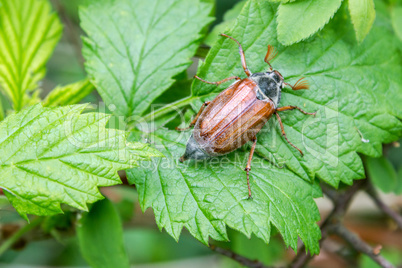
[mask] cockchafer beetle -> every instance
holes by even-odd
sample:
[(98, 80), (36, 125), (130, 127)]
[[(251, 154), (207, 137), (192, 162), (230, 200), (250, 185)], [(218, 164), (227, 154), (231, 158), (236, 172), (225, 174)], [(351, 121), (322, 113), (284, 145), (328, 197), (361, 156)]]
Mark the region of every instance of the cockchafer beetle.
[(251, 198), (251, 191), (249, 179), (249, 172), (251, 168), (251, 161), (254, 153), (257, 140), (256, 135), (270, 118), (274, 114), (275, 114), (280, 126), (282, 134), (286, 141), (303, 156), (303, 152), (289, 141), (285, 133), (283, 124), (278, 113), (283, 111), (297, 109), (304, 114), (309, 115), (314, 115), (317, 113), (309, 113), (296, 106), (291, 106), (277, 107), (280, 101), (282, 88), (286, 85), (291, 87), (293, 90), (308, 89), (308, 83), (301, 77), (293, 86), (285, 82), (283, 76), (278, 71), (273, 69), (269, 61), (273, 59), (277, 54), (274, 48), (270, 44), (264, 60), (269, 66), (269, 72), (251, 73), (247, 67), (244, 53), (241, 44), (234, 38), (225, 34), (220, 35), (231, 39), (238, 44), (243, 69), (248, 78), (242, 79), (236, 75), (217, 82), (209, 82), (202, 79), (197, 76), (194, 77), (203, 82), (210, 84), (218, 85), (233, 79), (237, 81), (219, 94), (214, 100), (205, 102), (188, 128), (183, 129), (175, 128), (178, 130), (186, 130), (195, 125), (193, 132), (187, 143), (185, 153), (179, 160), (182, 162), (189, 159), (204, 159), (215, 156), (220, 156), (232, 152), (251, 140), (253, 143), (245, 170), (247, 175), (248, 197)]

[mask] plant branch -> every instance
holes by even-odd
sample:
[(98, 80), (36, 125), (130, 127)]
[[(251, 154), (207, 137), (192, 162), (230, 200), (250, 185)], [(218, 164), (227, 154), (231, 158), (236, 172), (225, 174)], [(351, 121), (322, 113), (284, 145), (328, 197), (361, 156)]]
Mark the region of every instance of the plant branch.
[[(321, 247), (323, 241), (327, 238), (332, 226), (340, 222), (347, 210), (351, 201), (356, 193), (366, 185), (366, 180), (358, 180), (349, 188), (346, 191), (342, 192), (335, 191), (335, 190), (324, 184), (320, 185), (324, 193), (324, 194), (330, 198), (334, 204), (334, 207), (329, 216), (325, 220), (320, 227), (321, 231), (321, 235), (320, 246)], [(298, 251), (298, 253), (289, 266), (293, 268), (305, 267), (308, 262), (314, 257), (309, 254), (306, 254), (306, 250), (304, 244)]]
[(374, 253), (374, 249), (362, 240), (354, 233), (350, 231), (345, 227), (341, 224), (336, 224), (332, 226), (330, 231), (334, 233), (345, 240), (347, 242), (356, 250), (368, 256), (378, 264), (382, 267), (387, 268), (391, 268), (395, 267), (384, 258), (380, 255)]
[(261, 262), (257, 260), (251, 260), (245, 257), (235, 253), (229, 250), (215, 246), (216, 245), (210, 245), (210, 249), (220, 254), (230, 258), (239, 263), (242, 265), (253, 268), (271, 268), (267, 266), (266, 266)]
[(379, 209), (386, 214), (395, 221), (398, 227), (398, 228), (402, 230), (402, 217), (400, 214), (393, 210), (384, 203), (379, 197), (377, 192), (374, 188), (370, 182), (369, 181), (366, 191), (367, 193), (371, 198)]
[(31, 230), (41, 223), (43, 219), (43, 217), (37, 217), (28, 224), (27, 224), (23, 227), (10, 236), (5, 242), (1, 244), (0, 249), (0, 256), (6, 251), (16, 242), (20, 239), (23, 235)]

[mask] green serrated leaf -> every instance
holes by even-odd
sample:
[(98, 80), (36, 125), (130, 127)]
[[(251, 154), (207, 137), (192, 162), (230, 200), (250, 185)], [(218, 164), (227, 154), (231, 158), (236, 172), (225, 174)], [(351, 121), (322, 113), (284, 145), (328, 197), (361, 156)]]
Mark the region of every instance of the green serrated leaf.
[(395, 33), (402, 42), (402, 6), (398, 6), (394, 8), (393, 7), (391, 14), (392, 23)]
[(374, 22), (375, 16), (374, 0), (349, 0), (349, 8), (351, 19), (353, 23), (356, 34), (356, 39), (357, 37), (358, 42), (362, 42), (369, 32)]
[(178, 158), (183, 154), (190, 132), (185, 133), (161, 129), (153, 133), (144, 134), (156, 148), (164, 154), (166, 158), (154, 161), (146, 168), (126, 171), (130, 182), (135, 184), (139, 195), (139, 201), (143, 210), (149, 207), (153, 208), (158, 226), (164, 229), (177, 240), (183, 227), (204, 244), (208, 244), (208, 237), (217, 240), (227, 240), (226, 225), (250, 237), (252, 233), (267, 243), (270, 239), (272, 226), (278, 229), (287, 245), (297, 250), (298, 236), (304, 242), (309, 250), (313, 253), (319, 253), (318, 242), (320, 238), (320, 231), (316, 223), (319, 219), (319, 213), (313, 198), (315, 191), (310, 183), (304, 181), (285, 169), (277, 169), (261, 158), (256, 158), (252, 167), (251, 186), (253, 194), (253, 199), (247, 199), (248, 195), (246, 177), (244, 170), (249, 153), (237, 151), (228, 155), (205, 162), (188, 162), (184, 164), (178, 162)]
[(54, 108), (44, 108), (39, 104), (7, 117), (0, 125), (0, 188), (4, 189), (7, 196), (18, 212), (25, 218), (26, 213), (41, 215), (50, 215), (62, 212), (60, 208), (60, 202), (82, 210), (87, 210), (87, 203), (91, 203), (103, 198), (98, 190), (98, 186), (107, 186), (121, 183), (117, 171), (137, 166), (139, 160), (148, 160), (153, 156), (161, 156), (158, 152), (146, 144), (126, 142), (126, 131), (104, 128), (111, 115), (93, 112), (81, 114), (87, 105), (79, 105)]
[(62, 33), (62, 27), (56, 14), (51, 12), (51, 8), (50, 3), (46, 0), (0, 0), (0, 82), (1, 88), (12, 102), (15, 110), (18, 111), (28, 104), (30, 99), (26, 93), (38, 89), (38, 82), (44, 77), (46, 70), (45, 64), (51, 55)]
[[(275, 19), (276, 5), (266, 1), (252, 0), (246, 4), (233, 29), (229, 34), (238, 39), (243, 46), (249, 67), (252, 72), (267, 71), (269, 66), (263, 61), (267, 44), (273, 45), (279, 53), (272, 63), (273, 67), (281, 72), (286, 82), (293, 84), (304, 75), (310, 84), (310, 89), (297, 91), (286, 88), (282, 91), (282, 98), (279, 106), (296, 105), (309, 112), (319, 111), (316, 117), (306, 116), (297, 111), (291, 111), (280, 113), (288, 138), (305, 153), (304, 158), (283, 139), (276, 118), (271, 119), (258, 136), (258, 145), (256, 149), (259, 154), (280, 163), (284, 163), (288, 169), (308, 181), (312, 181), (316, 176), (336, 188), (340, 181), (350, 185), (353, 180), (365, 177), (362, 162), (357, 152), (378, 158), (382, 153), (381, 144), (396, 140), (402, 135), (402, 107), (398, 104), (402, 102), (401, 87), (402, 81), (400, 60), (401, 56), (395, 43), (395, 38), (390, 31), (384, 31), (384, 25), (390, 25), (387, 14), (379, 13), (372, 30), (360, 47), (355, 42), (354, 31), (343, 12), (339, 13), (330, 24), (325, 27), (320, 35), (307, 42), (293, 45), (285, 48), (277, 41), (275, 33), (276, 26)], [(218, 81), (234, 75), (245, 77), (237, 50), (237, 45), (231, 40), (222, 38), (211, 50), (204, 65), (200, 68), (197, 75), (208, 81)], [(195, 80), (193, 84), (192, 96), (177, 103), (187, 103), (192, 102), (195, 109), (199, 109), (201, 101), (212, 100), (216, 94), (224, 89), (228, 84), (217, 87)], [(343, 23), (343, 28), (338, 28)]]
[(92, 81), (107, 105), (113, 104), (117, 107), (116, 114), (128, 116), (140, 115), (147, 109), (151, 102), (172, 85), (174, 81), (172, 77), (186, 69), (191, 63), (190, 58), (195, 52), (199, 44), (201, 36), (199, 33), (212, 19), (209, 15), (212, 5), (198, 0), (170, 0), (158, 1), (124, 0), (118, 1), (102, 0), (80, 9), (81, 26), (87, 33), (89, 37), (84, 39), (83, 53), (86, 60), (86, 69)]
[(339, 8), (343, 0), (299, 0), (294, 2), (286, 3), (281, 4), (278, 9), (277, 21), (278, 23), (277, 27), (278, 41), (287, 46), (298, 42), (309, 37), (324, 27)]
[(96, 203), (91, 207), (90, 211), (81, 218), (78, 224), (77, 231), (77, 235), (82, 255), (91, 267), (96, 268), (104, 268), (117, 267), (121, 268), (130, 267), (128, 257), (123, 242), (123, 233), (122, 224), (119, 216), (113, 205), (108, 199), (105, 199)]
[(389, 192), (397, 190), (396, 185), (397, 187), (397, 175), (395, 169), (387, 158), (383, 157), (376, 158), (372, 158), (368, 157), (365, 162), (368, 174), (369, 177), (375, 186), (376, 186), (384, 192)]
[(46, 97), (43, 101), (43, 106), (50, 107), (54, 107), (59, 106), (76, 104), (78, 103), (95, 89), (91, 82), (87, 79), (71, 84), (64, 86), (59, 86), (52, 90)]

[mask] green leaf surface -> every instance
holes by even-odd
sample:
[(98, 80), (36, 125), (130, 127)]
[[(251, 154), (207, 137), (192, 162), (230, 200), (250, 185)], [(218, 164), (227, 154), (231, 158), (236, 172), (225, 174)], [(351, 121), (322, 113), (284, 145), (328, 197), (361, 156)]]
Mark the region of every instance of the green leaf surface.
[(46, 0), (0, 0), (0, 89), (4, 91), (13, 104), (14, 109), (18, 111), (28, 104), (29, 100), (28, 92), (35, 90), (38, 86), (38, 82), (44, 77), (46, 70), (45, 64), (51, 55), (62, 33), (62, 27), (56, 14), (51, 12), (51, 8), (50, 3)]
[(291, 45), (309, 37), (324, 27), (339, 8), (343, 0), (298, 0), (298, 1), (280, 4), (277, 15), (277, 21), (278, 23), (277, 28), (278, 40), (284, 45)]
[(374, 22), (375, 16), (374, 0), (348, 0), (350, 14), (355, 31), (358, 42), (362, 42), (369, 32)]
[(395, 32), (395, 33), (402, 42), (402, 6), (398, 6), (392, 9), (391, 16), (393, 28)]
[(125, 131), (104, 128), (111, 115), (92, 112), (81, 114), (87, 105), (79, 105), (54, 108), (44, 108), (39, 104), (7, 117), (0, 125), (0, 188), (4, 189), (7, 196), (18, 212), (23, 216), (27, 213), (39, 215), (49, 215), (62, 212), (60, 208), (60, 202), (82, 210), (87, 210), (87, 203), (91, 203), (103, 198), (98, 190), (98, 186), (108, 186), (122, 183), (116, 171), (137, 166), (139, 160), (147, 160), (151, 157), (160, 155), (157, 151), (142, 143), (127, 143)]
[(107, 0), (95, 1), (90, 5), (80, 10), (81, 25), (89, 37), (84, 39), (83, 53), (86, 60), (86, 69), (92, 82), (96, 87), (107, 105), (113, 104), (117, 107), (116, 114), (128, 116), (142, 114), (154, 100), (173, 84), (175, 75), (187, 69), (191, 62), (190, 58), (196, 52), (201, 37), (199, 33), (212, 19), (209, 15), (212, 5), (198, 0), (153, 0), (149, 1), (133, 0), (123, 0), (119, 1)]
[(91, 82), (87, 79), (71, 84), (64, 86), (59, 86), (52, 90), (46, 97), (43, 101), (43, 106), (50, 107), (54, 107), (59, 106), (76, 104), (78, 103), (95, 89)]
[[(127, 175), (130, 182), (135, 184), (139, 195), (139, 201), (143, 210), (149, 207), (153, 208), (158, 226), (164, 229), (177, 240), (183, 227), (204, 244), (208, 244), (208, 237), (217, 240), (227, 240), (226, 225), (245, 234), (249, 237), (254, 234), (265, 242), (269, 242), (273, 226), (279, 230), (286, 244), (296, 250), (299, 236), (312, 253), (318, 253), (319, 249), (318, 242), (320, 235), (320, 231), (316, 223), (319, 219), (319, 213), (313, 198), (314, 192), (313, 185), (299, 178), (287, 169), (277, 169), (267, 162), (259, 158), (253, 162), (251, 184), (253, 199), (247, 199), (248, 195), (246, 176), (244, 169), (249, 155), (247, 151), (232, 153), (225, 157), (217, 158), (207, 162), (196, 162), (178, 163), (178, 158), (183, 154), (190, 132), (186, 133), (161, 129), (153, 133), (142, 135), (167, 157), (145, 164), (142, 169), (128, 170)], [(138, 135), (132, 139), (139, 139)]]
[(96, 268), (104, 268), (117, 267), (121, 268), (130, 267), (129, 262), (123, 241), (123, 233), (122, 224), (119, 216), (113, 205), (108, 199), (104, 199), (104, 200), (97, 202), (91, 207), (90, 211), (81, 218), (78, 224), (77, 231), (77, 235), (82, 255), (91, 267)]
[(365, 162), (368, 174), (368, 176), (371, 180), (375, 186), (376, 186), (384, 192), (388, 193), (389, 192), (397, 190), (396, 185), (397, 187), (397, 175), (395, 170), (391, 163), (386, 157), (372, 158), (368, 157)]
[[(304, 115), (297, 111), (288, 111), (280, 113), (288, 138), (305, 153), (304, 158), (283, 139), (276, 118), (272, 118), (258, 136), (257, 153), (287, 167), (297, 175), (309, 181), (313, 180), (316, 176), (334, 187), (341, 181), (350, 185), (353, 180), (365, 177), (362, 162), (357, 152), (378, 158), (382, 153), (381, 144), (397, 140), (402, 133), (402, 108), (400, 104), (402, 100), (401, 90), (402, 80), (401, 56), (397, 49), (396, 42), (386, 13), (379, 12), (372, 30), (360, 47), (356, 44), (353, 27), (344, 15), (347, 10), (345, 6), (328, 26), (324, 28), (320, 35), (308, 41), (284, 48), (277, 40), (275, 33), (276, 26), (275, 17), (276, 5), (265, 1), (254, 0), (247, 3), (230, 34), (243, 44), (249, 68), (253, 72), (267, 71), (268, 65), (263, 61), (267, 44), (273, 45), (279, 53), (272, 63), (273, 67), (281, 72), (287, 82), (293, 84), (304, 75), (310, 84), (310, 89), (295, 91), (285, 87), (279, 106), (296, 105), (309, 112), (318, 111), (316, 118)], [(230, 76), (237, 75), (245, 77), (237, 50), (237, 45), (231, 40), (222, 38), (211, 50), (205, 62), (198, 72), (198, 76), (209, 81), (218, 81)], [(185, 101), (193, 103), (194, 108), (199, 108), (203, 101), (210, 100), (226, 87), (228, 83), (218, 87), (195, 80), (192, 89), (193, 95)]]

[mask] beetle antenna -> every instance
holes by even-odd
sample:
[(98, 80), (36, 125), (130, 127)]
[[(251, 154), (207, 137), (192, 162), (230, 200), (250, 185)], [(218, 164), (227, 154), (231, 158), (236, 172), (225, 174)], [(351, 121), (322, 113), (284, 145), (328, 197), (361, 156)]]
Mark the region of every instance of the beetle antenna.
[(307, 89), (309, 88), (309, 86), (308, 81), (306, 80), (302, 80), (306, 78), (305, 77), (303, 77), (299, 79), (293, 86), (287, 83), (284, 83), (289, 86), (294, 90)]
[(271, 72), (273, 70), (272, 66), (269, 61), (270, 61), (277, 56), (278, 53), (274, 47), (270, 45), (268, 45), (268, 47), (266, 55), (264, 59), (264, 60), (270, 67)]
[(239, 41), (232, 37), (228, 35), (221, 33), (220, 35), (231, 39), (237, 43), (239, 48), (239, 52), (241, 57), (242, 66), (247, 76), (250, 76), (252, 74), (248, 68), (246, 62), (245, 55), (241, 45)]

